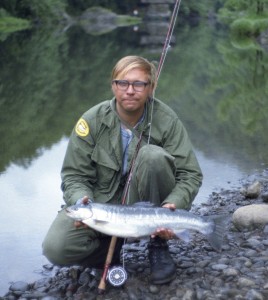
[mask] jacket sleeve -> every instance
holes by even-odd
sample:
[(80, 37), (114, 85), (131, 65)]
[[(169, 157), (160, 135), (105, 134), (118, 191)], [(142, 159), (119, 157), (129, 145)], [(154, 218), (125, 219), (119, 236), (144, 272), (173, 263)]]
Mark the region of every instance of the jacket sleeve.
[(192, 203), (194, 199), (197, 194), (202, 182), (202, 173), (194, 152), (193, 148), (187, 133), (183, 125), (178, 118), (175, 123), (174, 122), (163, 142), (163, 148), (167, 150), (175, 159), (175, 176), (176, 184), (173, 190), (163, 202), (163, 204), (167, 203), (171, 203), (175, 204), (177, 208), (184, 209), (190, 209)]
[(94, 167), (94, 163), (91, 159), (91, 154), (94, 148), (94, 143), (92, 137), (87, 137), (87, 139), (82, 138), (77, 135), (74, 130), (71, 135), (69, 141), (62, 168), (61, 173), (61, 177), (62, 181), (61, 188), (63, 192), (64, 199), (67, 205), (71, 205), (75, 204), (77, 200), (87, 195), (90, 199), (93, 199), (93, 190), (92, 188), (96, 180), (96, 170)]

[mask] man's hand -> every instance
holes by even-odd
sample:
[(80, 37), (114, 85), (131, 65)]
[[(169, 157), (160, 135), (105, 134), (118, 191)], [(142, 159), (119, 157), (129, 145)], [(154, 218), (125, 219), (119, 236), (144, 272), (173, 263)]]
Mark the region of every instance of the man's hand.
[[(153, 238), (156, 236), (158, 236), (163, 239), (170, 240), (168, 239), (173, 239), (175, 236), (174, 232), (170, 229), (164, 228), (158, 228), (154, 234), (150, 236)], [(163, 208), (167, 208), (171, 210), (175, 210), (176, 208), (175, 204), (167, 203), (162, 206)]]
[[(84, 228), (88, 228), (88, 226), (82, 222), (80, 221), (75, 221), (74, 224), (75, 227), (78, 228), (82, 227)], [(81, 204), (87, 205), (90, 201), (89, 202), (89, 198), (88, 196), (84, 196), (82, 199), (82, 203)]]

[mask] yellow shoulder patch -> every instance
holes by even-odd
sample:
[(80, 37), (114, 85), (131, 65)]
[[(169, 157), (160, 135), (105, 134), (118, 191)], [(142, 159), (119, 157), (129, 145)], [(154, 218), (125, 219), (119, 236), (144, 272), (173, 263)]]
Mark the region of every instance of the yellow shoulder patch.
[(75, 129), (75, 130), (77, 134), (78, 135), (82, 137), (86, 137), (89, 133), (89, 127), (86, 121), (82, 118), (80, 118), (77, 123)]

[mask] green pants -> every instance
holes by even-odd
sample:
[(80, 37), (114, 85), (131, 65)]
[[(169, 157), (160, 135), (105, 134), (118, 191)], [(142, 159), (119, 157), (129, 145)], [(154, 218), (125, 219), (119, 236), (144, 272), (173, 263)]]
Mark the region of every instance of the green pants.
[[(103, 267), (106, 257), (110, 241), (110, 237), (102, 234), (90, 228), (76, 228), (72, 219), (66, 216), (65, 211), (63, 210), (59, 212), (51, 226), (43, 242), (43, 253), (51, 263), (61, 266), (81, 265), (87, 267)], [(163, 148), (153, 145), (146, 145), (141, 148), (137, 157), (129, 190), (127, 200), (127, 204), (132, 204), (139, 201), (149, 201), (159, 206), (163, 200), (167, 197), (175, 185), (175, 178), (174, 173), (175, 169), (174, 162), (174, 158), (166, 152)], [(121, 247), (124, 240), (118, 239), (115, 251), (113, 264), (118, 263)]]

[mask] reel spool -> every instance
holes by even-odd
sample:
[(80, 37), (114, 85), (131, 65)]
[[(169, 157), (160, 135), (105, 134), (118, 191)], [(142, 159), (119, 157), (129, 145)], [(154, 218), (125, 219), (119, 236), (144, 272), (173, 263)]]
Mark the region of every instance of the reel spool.
[(110, 284), (116, 287), (118, 287), (124, 284), (127, 279), (127, 274), (124, 268), (120, 266), (113, 266), (108, 272), (107, 278)]

